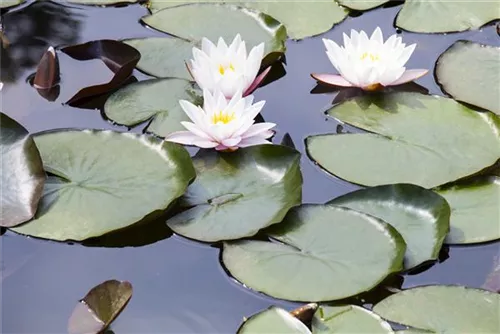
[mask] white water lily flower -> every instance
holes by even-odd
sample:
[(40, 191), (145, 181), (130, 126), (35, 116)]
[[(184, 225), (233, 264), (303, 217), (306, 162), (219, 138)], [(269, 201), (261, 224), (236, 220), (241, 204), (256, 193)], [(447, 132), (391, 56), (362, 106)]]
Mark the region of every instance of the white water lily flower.
[(211, 94), (208, 89), (203, 90), (204, 100), (203, 108), (195, 105), (185, 100), (179, 101), (180, 105), (192, 122), (180, 122), (189, 131), (181, 131), (170, 134), (165, 140), (187, 145), (192, 145), (204, 148), (214, 148), (217, 150), (235, 150), (240, 147), (244, 147), (261, 144), (269, 144), (270, 142), (265, 140), (274, 134), (270, 129), (274, 127), (275, 123), (260, 123), (254, 124), (254, 118), (259, 114), (266, 101), (261, 101), (253, 104), (253, 94), (242, 98), (242, 91), (239, 91), (228, 101), (222, 93), (218, 92)]
[(415, 49), (416, 43), (406, 47), (401, 38), (394, 34), (384, 43), (381, 29), (377, 27), (369, 39), (364, 31), (358, 32), (352, 29), (350, 39), (344, 32), (344, 48), (329, 39), (323, 39), (329, 59), (340, 75), (328, 74), (311, 74), (317, 81), (331, 85), (346, 87), (357, 87), (367, 90), (375, 90), (385, 86), (397, 85), (412, 81), (426, 74), (429, 70), (423, 69), (406, 70), (404, 66)]
[(217, 91), (221, 91), (228, 100), (235, 95), (237, 91), (242, 91), (244, 96), (251, 94), (257, 88), (269, 71), (270, 66), (257, 77), (261, 64), (264, 52), (264, 43), (262, 43), (252, 49), (247, 56), (246, 43), (244, 42), (239, 33), (228, 47), (222, 37), (218, 40), (217, 46), (206, 38), (202, 38), (202, 46), (201, 50), (195, 47), (193, 49), (193, 58), (188, 66), (188, 70), (201, 89), (207, 89), (213, 94)]

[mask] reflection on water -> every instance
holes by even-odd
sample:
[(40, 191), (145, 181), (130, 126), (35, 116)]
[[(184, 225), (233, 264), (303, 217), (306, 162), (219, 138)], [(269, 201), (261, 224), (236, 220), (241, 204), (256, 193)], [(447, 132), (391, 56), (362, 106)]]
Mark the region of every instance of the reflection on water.
[[(9, 232), (0, 237), (1, 271), (8, 274), (1, 284), (0, 320), (2, 333), (64, 333), (75, 303), (92, 287), (108, 279), (128, 280), (134, 285), (134, 294), (128, 306), (112, 326), (114, 333), (234, 333), (242, 319), (273, 304), (292, 309), (297, 304), (273, 299), (244, 288), (226, 275), (219, 263), (219, 249), (171, 235), (160, 219), (146, 229), (139, 225), (128, 231), (121, 231), (97, 240), (91, 240), (85, 245), (71, 245), (22, 237)], [(48, 45), (58, 46), (85, 42), (97, 39), (117, 39), (162, 36), (159, 32), (141, 26), (138, 19), (148, 11), (137, 4), (122, 8), (70, 7), (39, 1), (20, 11), (11, 11), (2, 19), (12, 45), (2, 52), (2, 80), (10, 80), (2, 92), (2, 111), (17, 120), (33, 132), (66, 127), (110, 129), (128, 131), (123, 127), (114, 126), (102, 118), (99, 111), (74, 108), (60, 104), (66, 91), (72, 92), (83, 83), (95, 82), (100, 64), (70, 61), (61, 55), (61, 67), (66, 67), (60, 98), (54, 102), (47, 101), (26, 83), (26, 77), (32, 72)], [(322, 91), (318, 94), (310, 94), (316, 83), (308, 74), (315, 72), (332, 73), (333, 68), (324, 51), (323, 37), (341, 42), (343, 32), (352, 29), (372, 31), (377, 26), (381, 26), (385, 36), (395, 33), (394, 18), (401, 7), (376, 9), (356, 17), (349, 17), (340, 25), (323, 35), (297, 42), (288, 41), (286, 75), (255, 92), (256, 100), (267, 100), (263, 115), (266, 121), (278, 123), (275, 143), (283, 141), (304, 153), (304, 139), (309, 135), (351, 130), (323, 114), (335, 97), (337, 102), (356, 92), (346, 92), (337, 98), (334, 92)], [(479, 288), (484, 283), (499, 249), (499, 242), (474, 247), (449, 247), (448, 259), (444, 251), (441, 262), (418, 274), (393, 277), (394, 282), (387, 282), (385, 289), (363, 297), (371, 303), (396, 288), (427, 284), (462, 284)], [(490, 44), (499, 44), (495, 26), (491, 25), (479, 31), (440, 35), (401, 33), (406, 44), (417, 43), (418, 47), (408, 63), (408, 68), (428, 68), (431, 72), (417, 82), (433, 94), (442, 94), (432, 75), (435, 59), (457, 39), (467, 39)], [(325, 174), (303, 154), (300, 168), (304, 176), (303, 199), (305, 203), (323, 203), (358, 187)], [(133, 74), (140, 80), (149, 78), (137, 71)], [(140, 133), (144, 125), (132, 130)]]
[(25, 69), (31, 68), (37, 64), (48, 47), (72, 44), (78, 40), (81, 21), (85, 18), (85, 14), (81, 9), (69, 7), (49, 1), (38, 1), (20, 11), (11, 11), (2, 17), (3, 30), (9, 44), (2, 46), (1, 55), (1, 71), (0, 76), (2, 82), (13, 82), (19, 79)]

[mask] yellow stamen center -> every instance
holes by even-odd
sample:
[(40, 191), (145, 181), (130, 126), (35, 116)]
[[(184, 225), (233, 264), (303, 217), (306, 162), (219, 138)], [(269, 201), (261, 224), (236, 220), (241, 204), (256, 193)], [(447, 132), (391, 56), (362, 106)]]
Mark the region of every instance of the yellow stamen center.
[(217, 123), (227, 124), (236, 118), (235, 117), (234, 111), (233, 113), (223, 113), (223, 111), (219, 111), (219, 113), (214, 113), (214, 114), (211, 119), (213, 124), (219, 124)]
[(228, 69), (234, 72), (235, 70), (235, 69), (232, 63), (230, 63), (229, 66), (223, 66), (221, 63), (219, 66), (219, 73), (222, 75), (226, 74), (225, 73)]
[(379, 55), (368, 52), (364, 52), (360, 57), (360, 60), (365, 61), (363, 60), (368, 59), (373, 62), (377, 61), (381, 60), (380, 59)]

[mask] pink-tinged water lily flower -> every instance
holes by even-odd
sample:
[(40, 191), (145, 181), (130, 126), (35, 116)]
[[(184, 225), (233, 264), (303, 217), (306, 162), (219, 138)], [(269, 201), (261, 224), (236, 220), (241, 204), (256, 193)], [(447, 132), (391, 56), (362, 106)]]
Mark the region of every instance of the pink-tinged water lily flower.
[(343, 47), (328, 39), (323, 39), (326, 49), (327, 56), (340, 75), (328, 74), (311, 74), (317, 81), (330, 85), (346, 87), (357, 87), (367, 90), (375, 90), (387, 86), (394, 86), (412, 81), (426, 74), (429, 70), (423, 69), (415, 69), (407, 70), (404, 66), (409, 59), (415, 48), (416, 44), (407, 46), (403, 43), (401, 38), (394, 34), (384, 43), (381, 29), (377, 27), (369, 39), (364, 31), (358, 32), (352, 29), (350, 38), (345, 34), (343, 35), (344, 43)]
[(208, 89), (203, 90), (204, 100), (203, 108), (195, 105), (185, 100), (179, 101), (180, 105), (192, 122), (180, 122), (189, 131), (181, 131), (170, 134), (165, 140), (187, 145), (193, 145), (202, 148), (214, 148), (217, 150), (228, 150), (233, 151), (240, 147), (244, 147), (261, 144), (269, 144), (270, 142), (265, 140), (274, 134), (270, 129), (274, 127), (275, 123), (259, 123), (255, 124), (254, 119), (259, 113), (265, 104), (265, 100), (253, 104), (253, 95), (242, 97), (241, 89), (228, 101), (220, 91), (212, 95)]
[(244, 42), (239, 33), (228, 47), (223, 38), (219, 38), (217, 46), (205, 37), (202, 40), (201, 50), (195, 47), (193, 49), (193, 58), (187, 66), (190, 73), (201, 89), (207, 89), (213, 94), (217, 91), (221, 91), (228, 100), (235, 95), (237, 91), (241, 90), (244, 96), (251, 94), (263, 80), (271, 68), (267, 68), (257, 77), (260, 68), (264, 52), (264, 43), (262, 43), (252, 49), (247, 56), (246, 43)]

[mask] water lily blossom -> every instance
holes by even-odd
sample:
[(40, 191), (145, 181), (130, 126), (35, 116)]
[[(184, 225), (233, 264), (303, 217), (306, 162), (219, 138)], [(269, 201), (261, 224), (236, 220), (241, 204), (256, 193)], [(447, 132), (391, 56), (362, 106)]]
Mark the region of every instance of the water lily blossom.
[(267, 68), (257, 77), (259, 71), (264, 53), (264, 42), (253, 48), (248, 55), (245, 42), (238, 33), (229, 47), (221, 36), (216, 45), (206, 38), (202, 39), (201, 49), (193, 48), (193, 58), (187, 65), (189, 71), (191, 75), (201, 89), (207, 89), (213, 94), (217, 91), (221, 91), (228, 100), (235, 95), (237, 91), (241, 90), (244, 96), (251, 94), (259, 85), (263, 80), (271, 68)]
[(269, 144), (270, 142), (266, 140), (274, 134), (270, 129), (274, 127), (275, 123), (260, 123), (254, 124), (254, 118), (259, 114), (266, 101), (261, 101), (253, 104), (253, 95), (242, 97), (241, 89), (228, 101), (221, 92), (212, 93), (207, 89), (203, 89), (204, 101), (203, 108), (195, 105), (185, 100), (179, 102), (182, 108), (192, 122), (180, 122), (189, 131), (183, 131), (175, 132), (166, 137), (165, 140), (182, 144), (197, 146), (201, 148), (214, 148), (217, 150), (226, 150), (233, 151), (240, 147), (244, 147), (261, 144)]
[(413, 69), (407, 70), (404, 66), (414, 51), (416, 44), (406, 46), (396, 34), (389, 37), (384, 44), (381, 28), (377, 27), (369, 39), (364, 31), (358, 32), (352, 29), (350, 37), (343, 35), (344, 43), (343, 48), (330, 39), (323, 39), (326, 49), (327, 56), (340, 75), (330, 74), (311, 74), (317, 81), (330, 85), (346, 87), (358, 87), (368, 91), (376, 90), (385, 86), (393, 86), (409, 82), (421, 77), (427, 73), (427, 69)]

